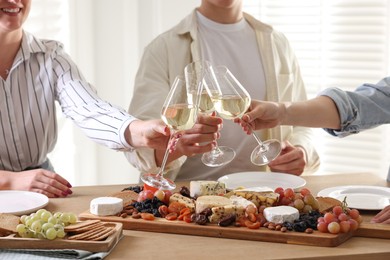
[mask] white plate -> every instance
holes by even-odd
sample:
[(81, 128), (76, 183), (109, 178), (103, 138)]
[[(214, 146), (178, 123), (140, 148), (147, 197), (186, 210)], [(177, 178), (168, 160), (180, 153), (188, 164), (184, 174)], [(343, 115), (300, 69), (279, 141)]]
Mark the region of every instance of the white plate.
[(0, 191), (0, 213), (8, 213), (18, 215), (28, 214), (36, 211), (41, 208), (45, 207), (49, 201), (48, 197), (42, 194), (33, 192), (25, 191), (20, 191), (8, 190), (6, 191)]
[(350, 185), (348, 186), (340, 186), (328, 188), (320, 191), (317, 195), (322, 197), (326, 196), (338, 199), (338, 200), (343, 201), (346, 196), (347, 207), (354, 208), (364, 210), (381, 210), (388, 205), (390, 205), (390, 188), (384, 187), (373, 186), (357, 185)]
[(226, 189), (234, 189), (239, 187), (243, 187), (247, 189), (255, 187), (268, 187), (274, 190), (278, 187), (287, 188), (297, 189), (303, 187), (307, 182), (301, 177), (289, 174), (272, 172), (240, 172), (237, 173), (226, 175), (219, 178), (218, 181), (226, 183)]

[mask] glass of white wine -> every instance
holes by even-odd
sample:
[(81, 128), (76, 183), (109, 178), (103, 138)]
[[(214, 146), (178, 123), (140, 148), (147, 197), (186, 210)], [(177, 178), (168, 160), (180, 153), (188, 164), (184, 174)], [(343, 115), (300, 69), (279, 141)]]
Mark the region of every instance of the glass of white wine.
[[(210, 84), (206, 84), (205, 86), (210, 96), (216, 110), (222, 118), (228, 119), (241, 118), (250, 106), (251, 98), (249, 94), (246, 90), (230, 71), (226, 66), (217, 66), (212, 68), (211, 76), (213, 79)], [(251, 158), (251, 162), (256, 165), (266, 165), (277, 157), (281, 151), (281, 145), (279, 141), (275, 139), (269, 140), (262, 142), (253, 130), (252, 135), (258, 143), (258, 146), (252, 151)]]
[[(196, 121), (198, 109), (198, 98), (193, 98), (188, 94), (192, 91), (187, 84), (183, 76), (177, 76), (174, 81), (163, 105), (161, 112), (161, 118), (170, 128), (171, 132), (171, 136), (166, 149), (160, 169), (157, 174), (147, 173), (141, 174), (141, 180), (148, 185), (162, 190), (173, 190), (176, 186), (174, 182), (163, 177), (169, 153), (171, 141), (174, 135), (179, 132), (190, 129), (193, 127)], [(195, 97), (199, 97), (198, 93)]]
[[(204, 86), (207, 84), (212, 84), (212, 80), (216, 78), (211, 76), (212, 74), (212, 67), (209, 61), (203, 60), (198, 60), (200, 61), (195, 61), (187, 65), (184, 70), (186, 80), (188, 85), (192, 85), (192, 91), (194, 92), (200, 89), (199, 112), (200, 113), (208, 115), (215, 111), (214, 104), (211, 99), (209, 94)], [(204, 164), (210, 167), (218, 167), (226, 164), (230, 162), (234, 159), (236, 153), (232, 148), (225, 146), (220, 146), (216, 142), (216, 146), (209, 152), (202, 154), (201, 160)]]

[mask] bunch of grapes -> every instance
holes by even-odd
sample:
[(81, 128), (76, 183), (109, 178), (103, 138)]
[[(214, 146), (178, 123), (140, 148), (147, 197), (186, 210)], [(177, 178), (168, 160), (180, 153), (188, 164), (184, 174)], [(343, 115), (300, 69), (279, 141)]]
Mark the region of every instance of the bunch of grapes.
[(320, 232), (336, 234), (341, 233), (345, 233), (356, 230), (362, 221), (362, 217), (357, 209), (351, 209), (347, 208), (344, 201), (342, 206), (337, 206), (333, 207), (332, 211), (325, 213), (323, 217), (318, 218), (317, 228)]
[(29, 215), (23, 215), (21, 218), (21, 224), (17, 225), (16, 229), (19, 235), (20, 236), (26, 238), (34, 238), (47, 239), (52, 240), (56, 238), (63, 238), (66, 234), (63, 227), (77, 222), (77, 216), (73, 213), (67, 213), (57, 212), (53, 214), (45, 209), (41, 209), (36, 212)]
[(300, 211), (298, 212), (304, 213), (308, 213), (312, 211), (315, 211), (319, 209), (319, 204), (316, 198), (311, 194), (310, 190), (306, 188), (302, 188), (299, 192), (295, 193), (293, 189), (289, 188), (284, 189), (281, 187), (279, 187), (275, 189), (275, 193), (279, 193), (279, 200), (278, 204), (281, 205), (291, 206), (294, 207)]

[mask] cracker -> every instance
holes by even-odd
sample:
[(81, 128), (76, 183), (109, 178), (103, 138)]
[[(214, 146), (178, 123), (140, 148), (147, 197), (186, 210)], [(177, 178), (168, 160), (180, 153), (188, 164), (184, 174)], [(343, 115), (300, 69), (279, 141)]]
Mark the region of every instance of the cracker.
[(91, 230), (96, 229), (96, 228), (104, 226), (105, 225), (101, 222), (97, 222), (99, 223), (96, 223), (83, 227), (75, 229), (70, 230), (66, 230), (66, 232), (75, 233), (81, 233)]
[(114, 233), (115, 232), (115, 228), (114, 227), (110, 227), (108, 232), (98, 237), (92, 239), (90, 240), (97, 241), (102, 240), (108, 237)]
[(87, 227), (94, 224), (101, 222), (100, 220), (87, 220), (85, 221), (84, 221), (69, 225), (64, 228), (65, 232), (72, 232), (73, 230), (77, 230), (82, 228)]
[(101, 231), (107, 228), (103, 227), (105, 226), (101, 226), (94, 229), (92, 229), (88, 231), (74, 235), (68, 237), (68, 239), (73, 240), (81, 240), (85, 239), (89, 236)]
[(104, 236), (109, 233), (110, 233), (110, 232), (112, 229), (112, 227), (105, 227), (105, 229), (99, 232), (94, 234), (87, 237), (87, 240), (91, 240), (96, 239), (102, 236)]

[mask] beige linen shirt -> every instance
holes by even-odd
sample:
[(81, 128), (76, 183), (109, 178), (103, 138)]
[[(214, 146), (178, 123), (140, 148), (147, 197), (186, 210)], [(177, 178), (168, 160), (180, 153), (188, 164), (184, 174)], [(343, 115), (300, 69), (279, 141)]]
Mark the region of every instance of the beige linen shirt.
[[(135, 81), (134, 94), (128, 111), (136, 117), (142, 119), (160, 118), (160, 111), (166, 96), (173, 81), (177, 75), (183, 74), (185, 66), (192, 61), (201, 59), (200, 44), (198, 37), (196, 11), (185, 18), (176, 26), (154, 39), (145, 49)], [(298, 101), (307, 99), (306, 93), (297, 60), (285, 36), (271, 27), (244, 13), (244, 17), (255, 31), (264, 69), (266, 84), (266, 97), (268, 101)], [(305, 170), (305, 174), (315, 171), (319, 165), (319, 158), (311, 141), (311, 130), (303, 127), (280, 126), (265, 131), (267, 138), (274, 138), (280, 140), (288, 140), (293, 146), (300, 146), (305, 149), (308, 163)], [(130, 163), (142, 172), (157, 172), (153, 149), (141, 148), (125, 154)], [(188, 176), (181, 176), (179, 170), (188, 158), (183, 156), (167, 165), (169, 172), (167, 176), (174, 180), (187, 180), (192, 178)], [(202, 179), (215, 179), (227, 173), (226, 171), (212, 176), (200, 175)], [(257, 167), (256, 170), (265, 171), (270, 169), (266, 167)], [(197, 173), (193, 173), (192, 179), (197, 179)], [(253, 138), (249, 136), (245, 138)]]

